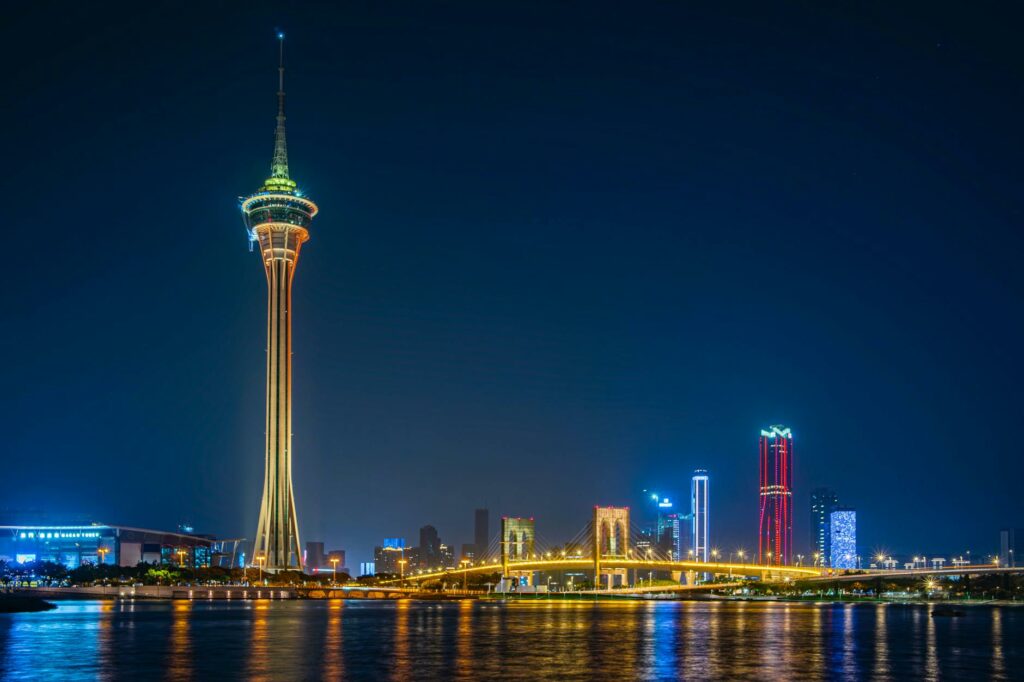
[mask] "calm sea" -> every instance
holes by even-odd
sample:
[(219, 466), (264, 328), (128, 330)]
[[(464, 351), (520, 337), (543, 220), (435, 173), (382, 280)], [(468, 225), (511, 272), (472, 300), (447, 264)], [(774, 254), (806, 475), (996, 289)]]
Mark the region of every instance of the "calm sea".
[(1024, 679), (1024, 608), (969, 608), (961, 618), (931, 617), (926, 606), (681, 602), (436, 602), (298, 601), (274, 602), (60, 602), (59, 610), (44, 613), (0, 615), (0, 678), (16, 680), (173, 679), (531, 680), (808, 679)]

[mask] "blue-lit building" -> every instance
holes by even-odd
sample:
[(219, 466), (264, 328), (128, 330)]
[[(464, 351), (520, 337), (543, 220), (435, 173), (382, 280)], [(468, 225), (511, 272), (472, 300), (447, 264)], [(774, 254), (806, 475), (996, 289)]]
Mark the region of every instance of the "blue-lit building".
[(856, 510), (846, 507), (837, 507), (831, 513), (829, 518), (830, 532), (830, 566), (835, 569), (857, 569), (856, 515)]
[(156, 564), (181, 564), (198, 567), (210, 566), (214, 559), (215, 538), (208, 536), (98, 524), (82, 525), (0, 525), (0, 559), (12, 563), (27, 563), (39, 561), (59, 563), (73, 569), (83, 564), (105, 564), (121, 566), (135, 566), (142, 562)]

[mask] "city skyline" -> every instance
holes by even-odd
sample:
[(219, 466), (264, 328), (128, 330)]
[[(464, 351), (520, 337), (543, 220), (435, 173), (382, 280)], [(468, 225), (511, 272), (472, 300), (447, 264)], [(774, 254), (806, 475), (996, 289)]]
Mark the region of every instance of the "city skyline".
[[(406, 536), (430, 522), (453, 547), (473, 540), (471, 510), (486, 505), (495, 516), (534, 517), (547, 535), (571, 535), (591, 505), (638, 506), (643, 488), (663, 490), (682, 505), (694, 467), (712, 472), (712, 545), (753, 549), (758, 481), (751, 471), (757, 428), (779, 422), (795, 429), (794, 546), (806, 541), (810, 489), (825, 484), (857, 503), (858, 542), (906, 553), (992, 548), (997, 529), (1024, 527), (1015, 483), (1024, 476), (1017, 450), (1021, 275), (1010, 255), (1020, 251), (1019, 135), (999, 77), (1012, 77), (1016, 63), (999, 38), (978, 40), (977, 25), (893, 8), (883, 33), (834, 9), (755, 11), (741, 20), (721, 10), (659, 7), (621, 21), (599, 8), (584, 20), (566, 8), (522, 8), (510, 23), (489, 8), (430, 14), (410, 4), (395, 12), (374, 8), (211, 10), (201, 24), (171, 27), (156, 9), (125, 16), (106, 9), (72, 8), (42, 33), (37, 9), (12, 16), (14, 50), (23, 57), (11, 75), (12, 158), (21, 193), (10, 209), (12, 224), (47, 237), (5, 271), (9, 329), (0, 346), (15, 361), (0, 381), (13, 400), (1, 506), (146, 528), (173, 528), (183, 521), (222, 537), (250, 536), (259, 523), (266, 388), (265, 310), (253, 298), (265, 285), (239, 227), (237, 203), (267, 171), (256, 141), (267, 140), (274, 25), (289, 31), (297, 127), (290, 130), (309, 194), (330, 203), (295, 286), (294, 429), (296, 510), (301, 537), (348, 549), (350, 567), (365, 561), (382, 536)], [(937, 526), (921, 502), (954, 488), (973, 513)], [(969, 471), (950, 424), (974, 433)], [(100, 178), (117, 208), (94, 212)], [(78, 239), (87, 229), (102, 229), (108, 240)], [(174, 241), (203, 246), (169, 256)]]

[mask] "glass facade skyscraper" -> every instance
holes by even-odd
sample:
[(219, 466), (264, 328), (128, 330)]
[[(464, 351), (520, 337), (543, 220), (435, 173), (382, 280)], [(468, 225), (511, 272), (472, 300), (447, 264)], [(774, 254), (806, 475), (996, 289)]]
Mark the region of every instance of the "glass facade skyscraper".
[(758, 555), (760, 562), (781, 565), (789, 564), (792, 552), (792, 487), (793, 441), (791, 429), (783, 426), (776, 425), (761, 431), (759, 446), (759, 522)]
[(830, 515), (830, 567), (838, 569), (852, 569), (857, 568), (856, 514), (854, 509), (844, 507), (835, 509)]
[(828, 488), (817, 488), (811, 492), (810, 537), (810, 544), (812, 553), (817, 555), (815, 559), (821, 566), (827, 565), (831, 558), (831, 532), (830, 515), (836, 508), (838, 504), (838, 498), (835, 492)]

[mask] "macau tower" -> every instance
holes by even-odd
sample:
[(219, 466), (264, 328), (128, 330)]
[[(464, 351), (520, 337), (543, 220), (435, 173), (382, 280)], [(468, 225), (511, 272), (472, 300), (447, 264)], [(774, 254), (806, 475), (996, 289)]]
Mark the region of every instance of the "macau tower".
[(292, 299), (291, 292), (301, 246), (309, 237), (308, 229), (318, 210), (317, 206), (303, 195), (289, 175), (285, 130), (284, 91), (283, 34), (279, 34), (279, 83), (274, 152), (270, 176), (258, 191), (242, 200), (241, 207), (251, 242), (258, 243), (267, 281), (268, 300), (267, 335), (265, 450), (265, 480), (251, 564), (271, 570), (302, 569), (302, 558), (292, 481)]

